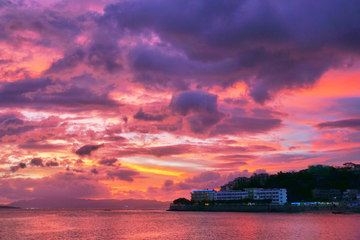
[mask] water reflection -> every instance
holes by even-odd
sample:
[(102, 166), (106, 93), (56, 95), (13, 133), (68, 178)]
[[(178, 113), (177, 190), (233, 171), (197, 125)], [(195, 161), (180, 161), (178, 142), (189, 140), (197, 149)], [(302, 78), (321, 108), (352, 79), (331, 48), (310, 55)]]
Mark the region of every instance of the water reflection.
[(246, 213), (224, 213), (190, 212), (142, 211), (67, 210), (1, 210), (0, 215), (0, 239), (70, 239), (74, 238), (87, 239), (360, 239), (360, 231), (358, 231), (360, 215), (307, 214)]

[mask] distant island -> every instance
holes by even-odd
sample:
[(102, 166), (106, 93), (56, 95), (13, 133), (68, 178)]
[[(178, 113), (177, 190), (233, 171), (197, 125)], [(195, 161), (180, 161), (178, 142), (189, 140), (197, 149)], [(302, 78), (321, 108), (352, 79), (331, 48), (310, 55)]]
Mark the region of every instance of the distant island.
[(16, 207), (4, 205), (0, 205), (0, 209), (22, 209), (20, 207)]

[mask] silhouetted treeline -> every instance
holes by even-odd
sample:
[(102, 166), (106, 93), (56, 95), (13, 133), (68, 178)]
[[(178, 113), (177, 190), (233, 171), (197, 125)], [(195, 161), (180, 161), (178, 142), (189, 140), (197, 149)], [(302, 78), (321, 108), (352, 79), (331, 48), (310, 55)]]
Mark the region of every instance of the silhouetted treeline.
[(322, 201), (326, 199), (316, 199), (312, 198), (312, 189), (338, 189), (343, 192), (347, 189), (360, 189), (360, 172), (352, 169), (348, 167), (348, 164), (344, 164), (345, 167), (336, 168), (334, 167), (321, 165), (309, 166), (308, 169), (302, 170), (298, 172), (285, 172), (287, 173), (280, 172), (274, 175), (270, 175), (263, 185), (258, 182), (260, 181), (252, 180), (247, 184), (239, 187), (236, 189), (241, 189), (250, 187), (269, 188), (287, 188), (287, 198), (288, 202), (307, 201)]

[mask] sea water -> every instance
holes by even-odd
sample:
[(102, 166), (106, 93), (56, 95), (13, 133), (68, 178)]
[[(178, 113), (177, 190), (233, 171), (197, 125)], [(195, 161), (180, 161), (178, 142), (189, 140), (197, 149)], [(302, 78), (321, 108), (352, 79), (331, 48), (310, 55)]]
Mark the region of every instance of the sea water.
[(283, 239), (360, 239), (360, 214), (345, 215), (337, 214), (312, 214), (258, 213), (216, 212), (173, 212), (149, 210), (138, 211), (130, 210), (116, 210), (106, 211), (102, 209), (97, 210), (75, 209), (63, 209), (55, 210), (51, 209), (17, 210), (0, 210), (0, 239), (34, 239), (38, 240), (59, 239)]

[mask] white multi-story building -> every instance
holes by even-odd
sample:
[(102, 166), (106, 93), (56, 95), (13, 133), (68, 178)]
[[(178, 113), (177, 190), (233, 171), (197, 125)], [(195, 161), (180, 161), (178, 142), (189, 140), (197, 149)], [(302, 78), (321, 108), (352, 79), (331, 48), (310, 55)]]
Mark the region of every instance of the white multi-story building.
[(195, 190), (191, 192), (191, 199), (193, 202), (208, 201), (212, 201), (214, 200), (214, 196), (216, 192), (213, 190)]
[(245, 191), (223, 191), (215, 192), (214, 200), (239, 200), (247, 198), (257, 200), (272, 199), (272, 204), (281, 205), (285, 204), (287, 201), (287, 193), (286, 189), (272, 189), (252, 188), (246, 188)]
[(234, 190), (236, 191), (220, 191), (215, 193), (214, 201), (215, 200), (239, 200), (247, 198), (249, 198), (248, 193), (247, 191), (238, 191)]

